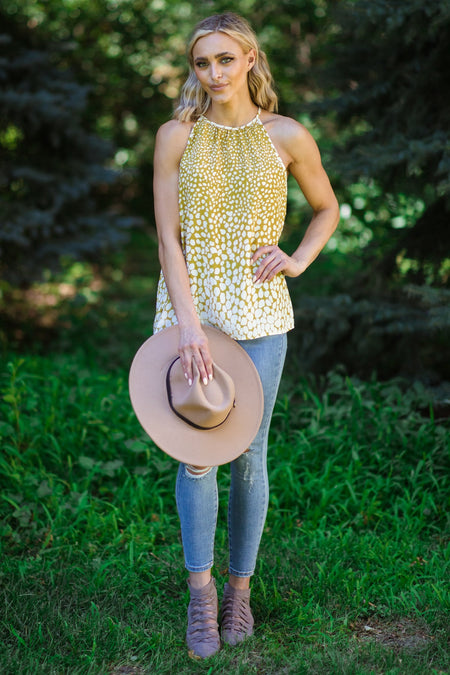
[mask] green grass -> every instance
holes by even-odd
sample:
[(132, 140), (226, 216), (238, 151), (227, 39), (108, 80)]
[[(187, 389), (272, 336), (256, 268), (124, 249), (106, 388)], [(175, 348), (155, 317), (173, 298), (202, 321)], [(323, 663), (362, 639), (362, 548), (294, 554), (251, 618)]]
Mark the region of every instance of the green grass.
[[(174, 496), (176, 463), (156, 448), (140, 428), (129, 405), (126, 367), (107, 368), (82, 349), (45, 355), (8, 355), (2, 368), (0, 500), (1, 569), (0, 672), (15, 674), (103, 674), (182, 673), (294, 674), (450, 673), (448, 646), (449, 586), (449, 446), (447, 421), (434, 419), (432, 405), (424, 386), (400, 382), (360, 382), (335, 372), (321, 378), (296, 378), (287, 370), (281, 389), (270, 436), (270, 507), (252, 592), (256, 635), (240, 648), (226, 648), (205, 663), (189, 660), (184, 643), (187, 594)], [(225, 466), (219, 472), (220, 504), (215, 573), (220, 590), (226, 577), (226, 503), (229, 474)]]
[[(433, 399), (421, 383), (360, 381), (337, 371), (321, 377), (296, 375), (295, 354), (290, 353), (273, 420), (269, 452), (270, 506), (256, 573), (252, 583), (252, 603), (256, 624), (255, 636), (239, 648), (227, 648), (203, 663), (188, 658), (184, 640), (188, 596), (174, 495), (176, 463), (159, 451), (142, 431), (132, 411), (127, 392), (127, 369), (136, 348), (151, 333), (157, 270), (155, 241), (147, 233), (136, 232), (130, 249), (102, 268), (84, 264), (69, 265), (60, 279), (36, 286), (28, 292), (5, 291), (2, 309), (0, 389), (0, 603), (0, 674), (17, 675), (130, 675), (187, 673), (261, 675), (402, 675), (450, 673), (448, 642), (449, 606), (449, 420), (435, 418)], [(224, 466), (219, 473), (220, 514), (217, 532), (215, 576), (221, 593), (227, 570), (226, 506), (230, 472)], [(301, 282), (300, 292), (336, 287), (342, 277), (342, 258), (322, 256)]]

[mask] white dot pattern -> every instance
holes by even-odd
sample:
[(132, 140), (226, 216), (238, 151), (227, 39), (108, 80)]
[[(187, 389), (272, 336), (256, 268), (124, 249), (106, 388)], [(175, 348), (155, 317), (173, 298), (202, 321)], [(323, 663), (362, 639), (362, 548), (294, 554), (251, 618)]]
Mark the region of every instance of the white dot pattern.
[[(217, 327), (235, 339), (251, 339), (286, 332), (294, 327), (292, 305), (284, 276), (280, 274), (257, 287), (252, 281), (258, 265), (250, 262), (251, 256), (260, 246), (277, 244), (283, 228), (286, 213), (287, 175), (285, 167), (258, 115), (250, 123), (242, 127), (224, 127), (201, 117), (193, 127), (180, 163), (179, 182), (179, 204), (182, 248), (186, 261), (194, 305), (201, 322)], [(178, 323), (162, 273), (158, 284), (157, 305), (154, 332)]]

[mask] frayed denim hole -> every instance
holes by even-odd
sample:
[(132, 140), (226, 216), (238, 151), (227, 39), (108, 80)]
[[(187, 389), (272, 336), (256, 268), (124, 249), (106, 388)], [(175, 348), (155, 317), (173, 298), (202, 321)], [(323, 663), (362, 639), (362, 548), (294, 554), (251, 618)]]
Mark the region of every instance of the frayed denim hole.
[(192, 473), (189, 469), (190, 465), (185, 465), (185, 476), (190, 479), (197, 480), (198, 480), (205, 477), (211, 472), (213, 467), (208, 467), (201, 473)]

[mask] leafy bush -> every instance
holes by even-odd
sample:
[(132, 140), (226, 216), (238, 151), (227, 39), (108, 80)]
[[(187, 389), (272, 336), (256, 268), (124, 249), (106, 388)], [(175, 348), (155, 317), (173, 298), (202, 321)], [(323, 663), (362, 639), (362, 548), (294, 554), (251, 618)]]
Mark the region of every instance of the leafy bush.
[(375, 372), (380, 378), (389, 378), (400, 374), (414, 378), (419, 378), (434, 384), (450, 378), (447, 344), (450, 331), (449, 290), (427, 287), (405, 286), (394, 299), (372, 298), (359, 299), (358, 295), (340, 294), (330, 297), (295, 297), (295, 310), (297, 329), (292, 336), (292, 350), (299, 362), (303, 372), (326, 372), (339, 364), (344, 364), (351, 373), (355, 373), (362, 377), (369, 377)]

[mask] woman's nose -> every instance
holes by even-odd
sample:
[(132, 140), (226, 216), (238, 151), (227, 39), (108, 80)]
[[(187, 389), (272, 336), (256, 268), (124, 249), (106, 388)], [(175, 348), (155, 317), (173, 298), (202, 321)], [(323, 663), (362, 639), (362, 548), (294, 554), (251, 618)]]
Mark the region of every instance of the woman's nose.
[(213, 80), (215, 80), (220, 79), (222, 75), (220, 67), (216, 64), (213, 63), (211, 67), (211, 76)]

